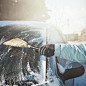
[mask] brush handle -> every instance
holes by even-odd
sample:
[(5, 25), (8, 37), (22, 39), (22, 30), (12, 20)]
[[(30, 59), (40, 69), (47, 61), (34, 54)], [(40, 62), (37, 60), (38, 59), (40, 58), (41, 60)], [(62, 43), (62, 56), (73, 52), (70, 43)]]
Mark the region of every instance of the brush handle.
[(30, 45), (26, 46), (29, 48), (40, 50), (39, 49), (39, 48), (34, 47)]

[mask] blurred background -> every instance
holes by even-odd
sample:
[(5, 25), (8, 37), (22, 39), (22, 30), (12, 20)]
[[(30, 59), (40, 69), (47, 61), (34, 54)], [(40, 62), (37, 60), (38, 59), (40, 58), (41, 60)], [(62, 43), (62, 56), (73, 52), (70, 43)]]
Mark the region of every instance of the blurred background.
[(47, 13), (48, 10), (47, 9), (45, 6), (45, 0), (0, 0), (0, 20), (17, 20), (21, 21), (19, 20), (28, 21), (35, 21), (33, 20), (37, 21), (41, 21), (45, 20), (49, 18), (49, 15)]
[(50, 0), (0, 0), (0, 21), (9, 21), (7, 20), (12, 21), (17, 21), (15, 20), (20, 21), (43, 21), (48, 23), (52, 26), (55, 26), (59, 28), (63, 33), (66, 37), (68, 41), (86, 41), (86, 12), (86, 0), (59, 0), (61, 1), (57, 0), (52, 0), (54, 1)]

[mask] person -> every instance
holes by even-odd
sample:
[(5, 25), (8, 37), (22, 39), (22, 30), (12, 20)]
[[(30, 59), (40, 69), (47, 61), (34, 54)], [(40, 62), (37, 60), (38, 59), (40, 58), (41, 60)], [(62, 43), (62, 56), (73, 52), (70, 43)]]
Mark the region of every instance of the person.
[(72, 61), (74, 62), (69, 65), (74, 65), (75, 63), (75, 68), (66, 69), (64, 73), (60, 73), (58, 68), (58, 64), (57, 67), (57, 71), (59, 76), (63, 82), (64, 84), (66, 80), (78, 77), (83, 75), (85, 71), (85, 70), (84, 66), (80, 63), (86, 63), (86, 44), (82, 43), (84, 44), (49, 44), (41, 46), (38, 51), (35, 52), (39, 52), (42, 56), (43, 55), (47, 57), (50, 57), (54, 55), (54, 56), (64, 59), (71, 61)]

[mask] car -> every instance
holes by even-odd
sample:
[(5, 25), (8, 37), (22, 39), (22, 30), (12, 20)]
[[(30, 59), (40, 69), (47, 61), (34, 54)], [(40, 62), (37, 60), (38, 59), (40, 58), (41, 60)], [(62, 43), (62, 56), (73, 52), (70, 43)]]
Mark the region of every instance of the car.
[[(46, 58), (45, 56), (41, 55), (40, 54), (35, 52), (35, 49), (24, 48), (14, 47), (8, 47), (2, 44), (5, 42), (14, 38), (19, 38), (25, 41), (30, 45), (34, 47), (38, 48), (43, 45), (52, 43), (56, 44), (54, 43), (62, 44), (67, 43), (67, 41), (65, 37), (62, 33), (57, 27), (51, 26), (50, 25), (45, 23), (46, 22), (29, 21), (28, 22), (20, 21), (13, 22), (11, 21), (6, 25), (2, 27), (0, 27), (0, 40), (1, 38), (0, 45), (0, 56), (1, 58), (0, 63), (0, 67), (1, 81), (5, 80), (9, 83), (7, 84), (11, 84), (11, 81), (14, 81), (14, 84), (18, 84), (23, 86), (23, 84), (28, 84), (28, 81), (31, 86), (34, 82), (34, 84), (38, 84), (39, 83), (41, 85), (40, 83), (44, 83), (46, 79), (50, 81), (50, 82), (51, 83), (55, 82), (55, 83), (59, 84), (59, 81), (53, 81), (56, 79), (56, 75), (58, 79), (58, 74), (56, 68), (57, 70), (56, 63), (57, 63), (55, 57), (55, 56), (48, 58), (48, 63), (46, 64)], [(59, 58), (58, 57), (58, 61), (64, 68), (66, 65), (67, 60)], [(66, 81), (65, 86), (72, 86), (73, 84), (73, 79), (71, 80)], [(46, 66), (47, 65), (48, 65), (47, 68), (46, 70)], [(5, 23), (5, 21), (2, 22)], [(3, 85), (5, 83), (4, 81)], [(48, 83), (49, 83), (49, 82), (45, 82)], [(47, 77), (45, 76), (47, 75)], [(47, 74), (46, 73), (47, 71)]]

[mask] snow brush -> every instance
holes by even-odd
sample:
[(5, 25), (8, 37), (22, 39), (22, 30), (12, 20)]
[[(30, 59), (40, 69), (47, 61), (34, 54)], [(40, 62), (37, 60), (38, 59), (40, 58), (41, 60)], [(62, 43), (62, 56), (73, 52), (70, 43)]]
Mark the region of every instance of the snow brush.
[(30, 48), (38, 50), (40, 48), (37, 48), (27, 44), (28, 43), (23, 40), (19, 38), (15, 38), (13, 39), (12, 39), (3, 43), (4, 45), (9, 46), (17, 47), (26, 48)]
[[(4, 45), (8, 46), (17, 47), (26, 48), (30, 48), (35, 49), (35, 52), (38, 53), (39, 53), (39, 48), (37, 48), (27, 44), (28, 43), (23, 40), (19, 38), (15, 38), (13, 39), (12, 39), (3, 43)], [(46, 67), (45, 74), (45, 81), (47, 81), (47, 72), (48, 64), (48, 60), (46, 56), (46, 65), (45, 69)]]

